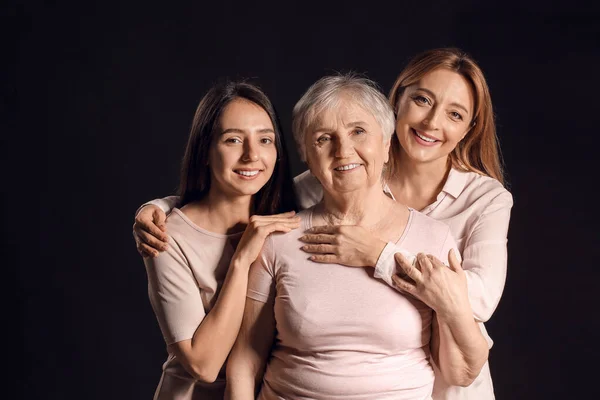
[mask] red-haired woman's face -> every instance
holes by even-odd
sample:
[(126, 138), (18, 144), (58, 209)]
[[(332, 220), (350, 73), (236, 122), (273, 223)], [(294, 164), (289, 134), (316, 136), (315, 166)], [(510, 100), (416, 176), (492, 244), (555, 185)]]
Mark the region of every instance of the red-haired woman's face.
[(268, 114), (259, 106), (249, 101), (238, 99), (231, 102), (223, 111), (219, 121), (219, 132), (213, 142), (209, 157), (212, 183), (211, 190), (217, 190), (228, 196), (237, 196), (254, 195), (266, 184), (273, 174), (277, 159), (274, 128)]
[(448, 156), (467, 133), (473, 116), (474, 101), (471, 87), (465, 78), (455, 72), (445, 69), (437, 69), (427, 74), (419, 81), (405, 88), (397, 104), (397, 114), (396, 133), (404, 153), (414, 162), (434, 162), (445, 163)]

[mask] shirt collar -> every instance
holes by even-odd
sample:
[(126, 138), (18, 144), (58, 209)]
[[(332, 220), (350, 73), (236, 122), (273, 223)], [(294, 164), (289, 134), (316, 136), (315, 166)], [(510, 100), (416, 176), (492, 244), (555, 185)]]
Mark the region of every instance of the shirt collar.
[[(465, 187), (468, 179), (468, 173), (464, 172), (451, 168), (449, 172), (448, 177), (440, 193), (438, 194), (437, 199), (439, 200), (443, 193), (448, 193), (456, 199), (461, 194)], [(384, 192), (391, 198), (395, 200), (391, 191), (386, 182), (384, 185)]]
[(447, 179), (441, 192), (445, 192), (456, 198), (461, 194), (465, 187), (468, 179), (468, 173), (464, 172), (451, 168)]

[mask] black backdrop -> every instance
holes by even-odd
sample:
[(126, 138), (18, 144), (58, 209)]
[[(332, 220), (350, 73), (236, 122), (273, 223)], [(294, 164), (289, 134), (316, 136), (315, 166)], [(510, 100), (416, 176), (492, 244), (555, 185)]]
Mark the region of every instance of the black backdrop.
[[(593, 188), (598, 182), (598, 169), (592, 155), (598, 148), (600, 32), (598, 11), (575, 2), (532, 5), (522, 2), (480, 5), (477, 1), (337, 3), (282, 2), (276, 5), (187, 2), (136, 3), (23, 1), (2, 5), (5, 60), (2, 64), (3, 269), (10, 279), (4, 280), (6, 368), (16, 374), (7, 387), (11, 398), (44, 399), (150, 399), (166, 354), (147, 296), (145, 271), (130, 234), (135, 209), (144, 201), (173, 193), (177, 185), (179, 162), (196, 105), (209, 86), (220, 77), (255, 77), (276, 104), (288, 136), (292, 106), (307, 87), (325, 73), (352, 70), (367, 74), (387, 92), (408, 58), (431, 47), (457, 46), (469, 52), (482, 66), (490, 85), (514, 205), (509, 235), (509, 269), (505, 292), (497, 310), (487, 325), (495, 343), (489, 358), (498, 399), (571, 399), (592, 393), (598, 354), (596, 350), (598, 257), (597, 208)], [(290, 139), (294, 173), (303, 171)]]

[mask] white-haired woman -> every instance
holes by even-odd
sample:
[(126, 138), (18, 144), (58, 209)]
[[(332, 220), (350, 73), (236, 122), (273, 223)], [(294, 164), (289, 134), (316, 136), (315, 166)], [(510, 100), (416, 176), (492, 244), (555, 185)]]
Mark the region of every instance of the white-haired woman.
[[(309, 88), (294, 109), (294, 134), (311, 172), (323, 186), (323, 200), (300, 213), (301, 228), (286, 234), (269, 237), (259, 257), (250, 270), (247, 298), (241, 330), (229, 358), (227, 392), (231, 399), (254, 399), (258, 391), (258, 399), (429, 399), (432, 393), (434, 378), (432, 362), (436, 363), (447, 382), (456, 385), (468, 385), (487, 360), (488, 346), (473, 317), (469, 303), (465, 276), (454, 253), (456, 245), (447, 225), (428, 217), (393, 200), (384, 193), (382, 178), (384, 164), (388, 161), (390, 140), (394, 130), (394, 114), (386, 99), (369, 80), (351, 75), (323, 77)], [(338, 264), (324, 265), (310, 261), (299, 245), (299, 238), (311, 227), (325, 225), (357, 225), (417, 256), (415, 263), (402, 263), (405, 278), (417, 283), (419, 288), (410, 295), (399, 293), (372, 276), (373, 270), (366, 268), (348, 268)], [(438, 260), (450, 263), (449, 267)]]

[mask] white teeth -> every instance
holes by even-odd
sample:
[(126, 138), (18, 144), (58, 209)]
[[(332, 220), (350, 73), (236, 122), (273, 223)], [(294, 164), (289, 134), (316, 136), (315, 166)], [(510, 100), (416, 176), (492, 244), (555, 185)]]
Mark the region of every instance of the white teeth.
[(335, 170), (341, 171), (345, 171), (350, 170), (356, 168), (360, 166), (360, 164), (351, 164), (347, 165), (335, 168)]
[(244, 176), (253, 176), (257, 175), (260, 171), (258, 170), (254, 170), (256, 171), (234, 171), (237, 173)]
[(415, 130), (414, 129), (415, 134), (420, 138), (425, 141), (428, 142), (432, 143), (436, 141), (435, 139), (431, 139), (423, 136), (420, 134)]

